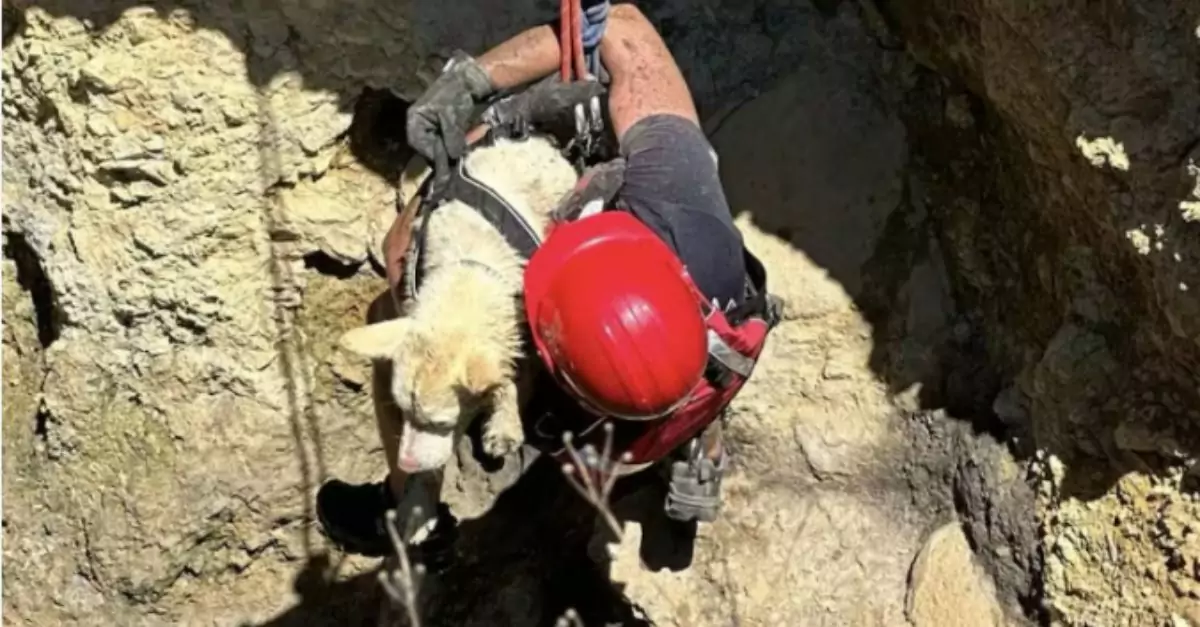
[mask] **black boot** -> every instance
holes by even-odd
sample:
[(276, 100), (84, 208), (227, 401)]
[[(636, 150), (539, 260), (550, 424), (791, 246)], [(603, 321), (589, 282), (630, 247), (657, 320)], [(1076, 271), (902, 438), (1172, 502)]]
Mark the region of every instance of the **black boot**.
[[(384, 557), (395, 552), (386, 527), (386, 511), (396, 508), (395, 500), (386, 481), (356, 485), (333, 479), (323, 484), (317, 494), (317, 515), (325, 535), (345, 551), (370, 557)], [(410, 559), (424, 563), (429, 571), (442, 570), (450, 561), (456, 536), (456, 523), (446, 504), (438, 503), (434, 528), (419, 545), (409, 547)], [(396, 521), (397, 531), (403, 532), (406, 521), (400, 515)]]
[(355, 485), (332, 478), (321, 486), (316, 497), (316, 512), (324, 534), (347, 552), (373, 557), (384, 557), (393, 551), (386, 527), (385, 512), (397, 506), (386, 481)]

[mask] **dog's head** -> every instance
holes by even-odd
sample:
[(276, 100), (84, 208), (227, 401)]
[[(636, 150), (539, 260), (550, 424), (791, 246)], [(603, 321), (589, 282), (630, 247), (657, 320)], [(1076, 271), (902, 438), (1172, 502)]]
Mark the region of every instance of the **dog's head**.
[(411, 473), (438, 469), (448, 462), (453, 453), (456, 438), (489, 402), (491, 393), (504, 382), (503, 359), (497, 352), (486, 350), (486, 342), (456, 334), (440, 334), (435, 337), (410, 319), (402, 318), (368, 325), (346, 332), (339, 341), (341, 347), (353, 353), (373, 360), (390, 362), (392, 377), (388, 387), (391, 399), (402, 412), (405, 423), (401, 436), (399, 463), (401, 470)]

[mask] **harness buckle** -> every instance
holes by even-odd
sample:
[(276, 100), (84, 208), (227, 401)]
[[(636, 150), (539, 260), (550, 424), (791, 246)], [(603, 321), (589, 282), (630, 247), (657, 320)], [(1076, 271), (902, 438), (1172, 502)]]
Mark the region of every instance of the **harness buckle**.
[(723, 449), (714, 460), (708, 453), (710, 440), (720, 437), (720, 422), (714, 422), (685, 445), (666, 469), (668, 480), (668, 493), (664, 503), (664, 510), (668, 518), (678, 521), (695, 521), (711, 522), (715, 520), (721, 508), (720, 496), (722, 480), (728, 464), (727, 457)]
[(593, 96), (589, 101), (589, 109), (591, 125), (591, 132), (599, 134), (603, 129), (603, 122), (600, 105), (600, 100), (598, 96)]
[(585, 110), (582, 103), (578, 103), (573, 106), (576, 140), (582, 140), (586, 138), (588, 134), (588, 123)]

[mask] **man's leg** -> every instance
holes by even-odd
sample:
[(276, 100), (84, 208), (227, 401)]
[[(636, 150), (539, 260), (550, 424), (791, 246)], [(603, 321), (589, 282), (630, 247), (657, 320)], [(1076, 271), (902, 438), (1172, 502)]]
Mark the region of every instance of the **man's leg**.
[[(611, 8), (607, 30), (601, 45), (601, 59), (610, 75), (609, 109), (615, 133), (628, 160), (622, 197), (639, 217), (657, 216), (660, 228), (674, 221), (668, 217), (682, 206), (689, 211), (710, 216), (713, 230), (730, 229), (710, 242), (682, 242), (688, 250), (704, 249), (703, 253), (688, 260), (689, 269), (702, 265), (699, 261), (733, 274), (736, 287), (741, 288), (741, 272), (732, 272), (732, 263), (741, 263), (740, 251), (733, 251), (734, 229), (707, 141), (703, 139), (694, 102), (681, 71), (658, 32), (635, 5), (625, 4)], [(664, 506), (669, 517), (679, 521), (715, 519), (721, 503), (720, 485), (726, 462), (721, 440), (722, 417), (665, 463), (669, 492)], [(692, 232), (674, 231), (674, 237), (692, 237)], [(690, 224), (700, 224), (704, 219), (691, 219)], [(681, 155), (680, 148), (686, 146), (690, 152)], [(724, 284), (730, 282), (715, 280), (710, 284)]]
[(601, 60), (610, 76), (609, 109), (615, 135), (620, 140), (629, 129), (645, 118), (658, 114), (677, 115), (699, 126), (698, 115), (682, 73), (658, 32), (637, 7), (631, 4), (622, 4), (611, 8), (607, 28), (600, 47)]

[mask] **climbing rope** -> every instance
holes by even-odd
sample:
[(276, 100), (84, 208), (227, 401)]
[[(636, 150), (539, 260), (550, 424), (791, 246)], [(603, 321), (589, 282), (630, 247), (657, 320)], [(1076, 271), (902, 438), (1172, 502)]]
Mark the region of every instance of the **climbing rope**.
[(583, 9), (581, 16), (581, 42), (587, 64), (587, 68), (591, 75), (599, 77), (601, 73), (600, 64), (599, 46), (605, 32), (610, 5), (609, 0), (600, 0)]
[[(576, 80), (586, 80), (591, 77), (600, 75), (599, 46), (605, 31), (610, 5), (610, 0), (560, 0), (560, 78), (565, 82)], [(588, 5), (585, 10), (581, 5), (586, 1)]]
[[(605, 32), (610, 6), (610, 0), (560, 0), (560, 80), (564, 83), (575, 81), (600, 80), (602, 73), (599, 51), (599, 47)], [(599, 97), (592, 97), (586, 105), (579, 103), (574, 106), (576, 134), (574, 140), (567, 146), (567, 151), (575, 155), (574, 164), (581, 173), (585, 163), (598, 150), (597, 139), (604, 130)]]

